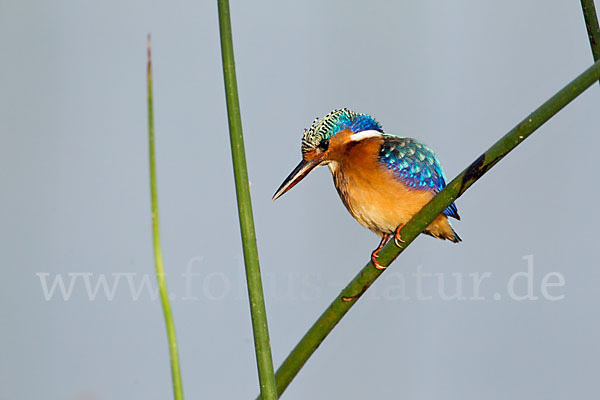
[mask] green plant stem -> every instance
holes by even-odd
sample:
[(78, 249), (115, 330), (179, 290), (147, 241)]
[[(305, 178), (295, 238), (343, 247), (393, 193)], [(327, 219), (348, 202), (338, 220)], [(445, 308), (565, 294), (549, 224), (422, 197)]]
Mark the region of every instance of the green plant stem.
[(588, 34), (588, 36), (593, 55), (594, 61), (598, 61), (600, 58), (600, 28), (597, 15), (595, 9), (594, 0), (581, 0), (581, 4), (584, 17)]
[[(400, 230), (402, 238), (405, 242), (401, 248), (396, 247), (392, 240), (380, 251), (378, 261), (383, 266), (387, 266), (448, 206), (459, 197), (475, 182), (512, 150), (559, 111), (596, 81), (600, 79), (600, 61), (595, 64), (566, 86), (528, 116), (499, 140), (455, 178)], [(380, 275), (383, 271), (376, 269), (369, 262), (338, 295), (307, 332), (277, 370), (276, 377), (278, 392), (280, 396), (308, 359), (340, 320)]]
[(257, 363), (261, 394), (264, 399), (275, 400), (277, 396), (267, 321), (259, 263), (246, 161), (235, 70), (229, 3), (228, 0), (218, 0), (218, 8), (222, 57), (232, 157), (240, 225), (252, 322)]
[(161, 250), (157, 193), (155, 152), (153, 111), (152, 75), (151, 48), (150, 37), (148, 34), (147, 51), (148, 58), (147, 67), (148, 106), (149, 142), (149, 155), (152, 217), (153, 244), (157, 279), (164, 317), (167, 331), (174, 397), (177, 400), (183, 400), (183, 392), (178, 353), (174, 322), (172, 314), (168, 295)]

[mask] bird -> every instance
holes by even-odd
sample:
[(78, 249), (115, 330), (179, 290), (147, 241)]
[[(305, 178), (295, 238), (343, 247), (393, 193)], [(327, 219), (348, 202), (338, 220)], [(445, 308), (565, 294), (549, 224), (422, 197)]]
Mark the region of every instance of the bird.
[[(372, 266), (380, 270), (386, 269), (377, 262), (378, 253), (393, 236), (396, 246), (402, 247), (401, 229), (421, 208), (446, 186), (446, 181), (441, 165), (433, 151), (426, 145), (412, 138), (401, 137), (384, 133), (382, 126), (370, 115), (357, 113), (346, 108), (333, 110), (321, 119), (316, 118), (309, 128), (304, 130), (301, 143), (302, 160), (283, 182), (272, 197), (274, 201), (292, 188), (317, 167), (327, 165), (332, 175), (335, 187), (344, 206), (359, 224), (369, 229), (381, 238), (379, 245), (371, 253)], [(459, 243), (461, 239), (450, 224), (449, 217), (460, 220), (456, 205), (452, 202), (423, 232), (438, 239)]]

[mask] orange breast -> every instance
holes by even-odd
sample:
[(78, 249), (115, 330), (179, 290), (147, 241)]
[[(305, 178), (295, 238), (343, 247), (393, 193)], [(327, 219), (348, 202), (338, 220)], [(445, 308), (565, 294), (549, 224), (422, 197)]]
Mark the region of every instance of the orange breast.
[(348, 144), (343, 152), (339, 152), (329, 165), (338, 192), (348, 210), (359, 223), (379, 235), (394, 232), (399, 225), (407, 222), (415, 214), (435, 195), (431, 191), (415, 190), (405, 185), (388, 170), (378, 162), (379, 149), (382, 142), (382, 138), (369, 138), (356, 143)]

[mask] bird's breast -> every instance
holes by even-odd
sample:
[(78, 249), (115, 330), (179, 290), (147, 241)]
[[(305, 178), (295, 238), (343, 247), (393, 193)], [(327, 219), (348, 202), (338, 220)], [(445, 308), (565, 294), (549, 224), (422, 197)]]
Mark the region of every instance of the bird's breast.
[(432, 192), (410, 188), (394, 177), (393, 173), (378, 161), (378, 152), (380, 143), (375, 139), (369, 140), (354, 146), (340, 159), (332, 161), (327, 165), (332, 173), (335, 186), (342, 201), (352, 216), (362, 225), (379, 235), (394, 232), (397, 226), (406, 222), (428, 202), (433, 196)]

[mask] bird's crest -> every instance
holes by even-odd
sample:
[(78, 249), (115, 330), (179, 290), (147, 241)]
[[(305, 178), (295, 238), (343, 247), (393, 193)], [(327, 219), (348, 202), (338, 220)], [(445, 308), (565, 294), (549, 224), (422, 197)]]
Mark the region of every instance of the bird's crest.
[(302, 140), (302, 152), (303, 154), (315, 149), (323, 140), (327, 140), (340, 131), (345, 129), (349, 129), (356, 133), (367, 130), (376, 130), (383, 133), (381, 125), (370, 116), (366, 114), (358, 114), (345, 108), (331, 112), (321, 119), (316, 118), (309, 129), (305, 129)]

